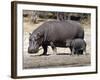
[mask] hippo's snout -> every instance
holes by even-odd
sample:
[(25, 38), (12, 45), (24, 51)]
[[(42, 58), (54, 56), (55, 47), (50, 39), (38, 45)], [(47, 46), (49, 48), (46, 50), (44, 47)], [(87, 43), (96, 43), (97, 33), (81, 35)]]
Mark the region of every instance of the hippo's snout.
[(28, 53), (37, 53), (38, 51), (39, 50), (29, 49), (28, 47)]

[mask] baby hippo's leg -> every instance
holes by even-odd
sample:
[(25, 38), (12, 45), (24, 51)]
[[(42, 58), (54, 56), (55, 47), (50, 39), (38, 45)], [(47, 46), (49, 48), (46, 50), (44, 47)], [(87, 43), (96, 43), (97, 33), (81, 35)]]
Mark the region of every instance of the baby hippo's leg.
[(86, 47), (84, 51), (83, 50), (83, 55), (84, 55), (88, 54), (86, 52)]

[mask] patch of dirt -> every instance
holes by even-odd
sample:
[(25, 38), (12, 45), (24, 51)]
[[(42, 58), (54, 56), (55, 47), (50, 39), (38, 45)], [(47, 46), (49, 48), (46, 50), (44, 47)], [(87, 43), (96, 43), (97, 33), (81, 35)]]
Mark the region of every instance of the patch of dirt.
[(57, 52), (60, 52), (56, 54), (53, 54), (53, 52), (50, 46), (48, 48), (48, 53), (46, 53), (50, 55), (46, 56), (38, 56), (43, 53), (43, 49), (41, 49), (38, 53), (34, 54), (30, 54), (27, 52), (28, 46), (29, 40), (28, 42), (29, 38), (29, 32), (31, 32), (36, 29), (39, 25), (43, 24), (45, 21), (42, 21), (36, 24), (30, 23), (29, 21), (25, 21), (24, 24), (24, 36), (23, 34), (24, 38), (24, 45), (23, 49), (24, 47), (23, 58), (23, 67), (24, 69), (37, 68), (41, 68), (56, 67), (70, 67), (85, 66), (89, 66), (91, 63), (91, 53), (90, 55), (91, 51), (91, 41), (90, 26), (88, 29), (88, 26), (84, 26), (85, 34), (85, 39), (87, 44), (87, 48), (86, 49), (87, 53), (86, 55), (82, 55), (78, 56), (76, 55), (72, 56), (70, 55), (71, 53), (69, 49), (70, 48), (58, 48), (57, 46)]

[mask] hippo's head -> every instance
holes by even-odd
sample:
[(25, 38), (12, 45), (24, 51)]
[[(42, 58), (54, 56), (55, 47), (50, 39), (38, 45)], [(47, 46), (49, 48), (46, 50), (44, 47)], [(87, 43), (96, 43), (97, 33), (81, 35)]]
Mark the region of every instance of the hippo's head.
[(29, 41), (28, 53), (37, 53), (39, 50), (40, 45), (41, 46), (43, 39), (42, 34), (41, 36), (40, 32), (34, 34), (30, 34)]
[(71, 45), (72, 40), (70, 39), (71, 40), (66, 40), (66, 47), (70, 47)]

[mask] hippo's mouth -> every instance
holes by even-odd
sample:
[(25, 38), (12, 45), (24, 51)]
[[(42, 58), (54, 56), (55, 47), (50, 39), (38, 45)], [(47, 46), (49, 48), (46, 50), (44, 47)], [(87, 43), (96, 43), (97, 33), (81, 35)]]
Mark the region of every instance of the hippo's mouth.
[(32, 54), (33, 53), (38, 53), (42, 48), (37, 49), (39, 50), (28, 50), (28, 53)]
[(38, 53), (39, 50), (28, 50), (28, 53), (31, 53), (29, 54), (34, 53)]

